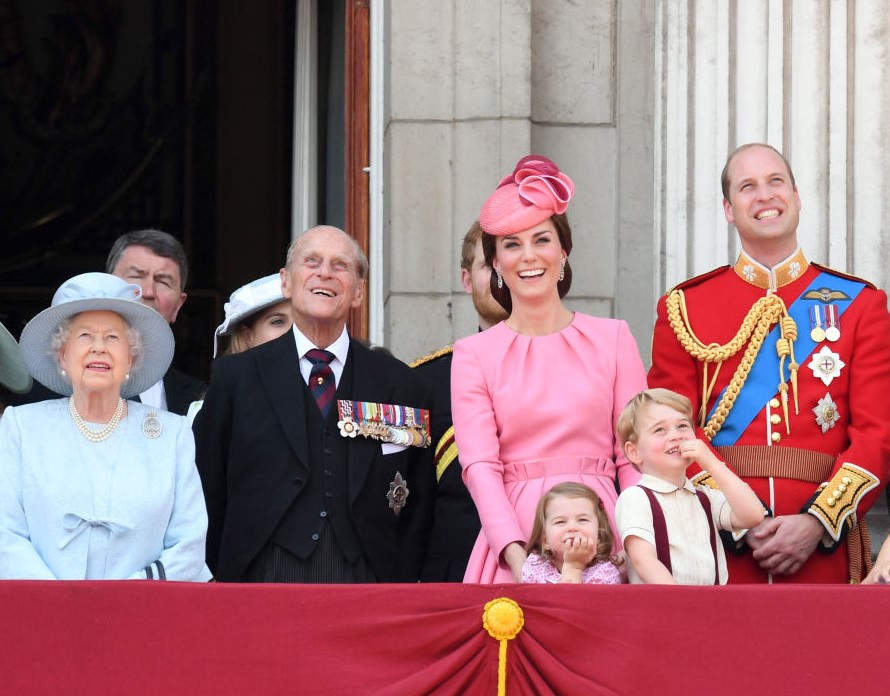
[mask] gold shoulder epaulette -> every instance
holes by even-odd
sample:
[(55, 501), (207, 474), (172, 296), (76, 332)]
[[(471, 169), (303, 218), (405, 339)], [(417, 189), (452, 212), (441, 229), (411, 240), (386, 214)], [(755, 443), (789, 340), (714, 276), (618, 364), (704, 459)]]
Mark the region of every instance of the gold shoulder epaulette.
[(442, 348), (432, 352), (411, 362), (409, 365), (411, 368), (415, 368), (419, 366), (449, 354), (453, 352), (453, 343)]
[(668, 295), (675, 290), (679, 289), (684, 290), (697, 285), (706, 280), (731, 268), (728, 264), (699, 275), (685, 280), (667, 291), (664, 295)]
[(832, 268), (816, 263), (810, 263), (823, 272), (827, 273), (853, 281), (863, 283), (868, 287), (872, 289), (877, 288), (874, 284), (862, 278), (836, 270)]

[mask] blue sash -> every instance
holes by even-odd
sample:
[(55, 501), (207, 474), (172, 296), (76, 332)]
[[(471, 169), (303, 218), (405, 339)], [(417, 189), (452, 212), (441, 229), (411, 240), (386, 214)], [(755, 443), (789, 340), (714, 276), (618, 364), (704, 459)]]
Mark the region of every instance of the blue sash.
[[(711, 441), (714, 446), (723, 446), (735, 444), (769, 399), (776, 395), (779, 371), (779, 357), (774, 347), (781, 334), (778, 323), (766, 338), (755, 359), (747, 379), (722, 427)], [(798, 362), (802, 368), (817, 345), (812, 339), (808, 329), (810, 322), (809, 310), (812, 302), (823, 302), (818, 298), (806, 298), (807, 293), (827, 287), (842, 291), (849, 299), (832, 301), (839, 318), (866, 285), (864, 283), (822, 272), (813, 281), (801, 294), (788, 309), (798, 328), (798, 336), (794, 343), (794, 351)], [(710, 420), (726, 389), (723, 389), (708, 415)]]

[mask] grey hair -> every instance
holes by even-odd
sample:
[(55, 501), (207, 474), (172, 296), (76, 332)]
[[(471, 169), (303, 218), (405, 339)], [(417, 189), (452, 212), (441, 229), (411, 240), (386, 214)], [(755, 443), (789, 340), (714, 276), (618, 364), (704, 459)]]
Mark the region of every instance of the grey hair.
[[(142, 367), (144, 356), (144, 345), (141, 332), (127, 323), (127, 338), (129, 345), (129, 353), (133, 360), (130, 369), (131, 374), (136, 372)], [(60, 357), (60, 351), (69, 338), (71, 325), (74, 316), (63, 319), (50, 336), (49, 347), (47, 353), (58, 361)]]
[(330, 230), (335, 231), (343, 235), (351, 244), (354, 254), (354, 259), (358, 276), (361, 280), (366, 280), (369, 272), (369, 262), (362, 248), (355, 239), (342, 230), (336, 227), (323, 225), (310, 228), (299, 234), (290, 244), (287, 251), (286, 262), (286, 267), (290, 270), (305, 237), (309, 234), (315, 231), (322, 230)]

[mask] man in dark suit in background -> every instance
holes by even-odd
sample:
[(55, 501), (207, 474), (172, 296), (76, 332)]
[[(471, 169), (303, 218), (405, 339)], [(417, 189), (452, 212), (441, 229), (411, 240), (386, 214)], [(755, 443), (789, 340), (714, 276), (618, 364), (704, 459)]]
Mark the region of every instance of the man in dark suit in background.
[[(432, 432), (437, 482), (436, 502), (433, 527), (421, 577), (422, 582), (462, 582), (467, 563), (481, 526), (475, 505), (463, 481), (452, 422), (450, 377), (453, 348), (452, 344), (415, 361), (412, 365), (417, 371), (431, 379), (435, 386), (435, 402)], [(477, 220), (463, 238), (461, 256), (461, 281), (466, 292), (471, 295), (480, 332), (507, 318), (507, 311), (491, 297), (490, 283), (491, 267), (485, 263), (482, 247), (482, 229)]]
[[(184, 249), (179, 241), (170, 234), (155, 229), (147, 229), (127, 233), (119, 237), (113, 245), (106, 262), (106, 271), (142, 288), (142, 303), (155, 309), (172, 325), (187, 298), (184, 288), (188, 277), (188, 263)], [(191, 402), (201, 398), (206, 388), (204, 383), (171, 366), (161, 381), (138, 396), (141, 401), (153, 407), (167, 410), (180, 415), (185, 415)]]
[(366, 257), (353, 239), (335, 227), (315, 227), (293, 240), (281, 275), (283, 293), (293, 303), (294, 330), (247, 352), (217, 359), (203, 407), (194, 423), (198, 464), (209, 514), (206, 561), (217, 580), (235, 582), (412, 582), (418, 579), (432, 516), (435, 478), (429, 441), (429, 412), (434, 397), (431, 383), (391, 356), (372, 351), (348, 335), (345, 324), (350, 310), (362, 303), (368, 268)]

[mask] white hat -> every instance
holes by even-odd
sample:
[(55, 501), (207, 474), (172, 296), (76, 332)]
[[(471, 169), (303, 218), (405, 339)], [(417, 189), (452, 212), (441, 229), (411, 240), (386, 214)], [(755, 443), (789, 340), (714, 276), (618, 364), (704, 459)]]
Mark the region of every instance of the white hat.
[(0, 383), (14, 393), (24, 394), (31, 389), (32, 381), (24, 361), (18, 344), (6, 328), (0, 323)]
[(222, 324), (216, 329), (214, 337), (214, 350), (213, 357), (216, 358), (218, 337), (224, 335), (228, 335), (234, 332), (241, 321), (254, 314), (285, 299), (281, 287), (281, 280), (279, 274), (273, 274), (268, 276), (255, 280), (235, 290), (230, 296), (229, 301), (224, 306), (225, 318)]
[(57, 356), (51, 353), (50, 344), (52, 336), (62, 322), (82, 312), (105, 310), (119, 314), (131, 328), (137, 329), (141, 335), (143, 346), (142, 362), (138, 369), (131, 371), (130, 378), (121, 386), (121, 397), (128, 398), (140, 394), (159, 381), (169, 368), (174, 352), (174, 337), (165, 319), (153, 309), (140, 303), (141, 288), (115, 276), (105, 273), (93, 272), (75, 276), (61, 285), (54, 295), (51, 307), (37, 314), (24, 328), (20, 342), (25, 363), (34, 379), (59, 394), (70, 395), (73, 390), (70, 381), (62, 376)]

